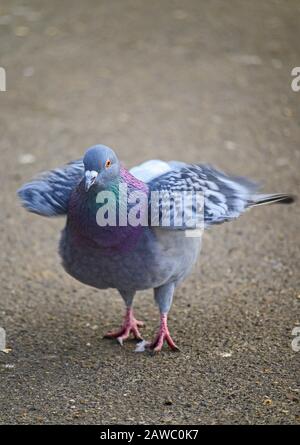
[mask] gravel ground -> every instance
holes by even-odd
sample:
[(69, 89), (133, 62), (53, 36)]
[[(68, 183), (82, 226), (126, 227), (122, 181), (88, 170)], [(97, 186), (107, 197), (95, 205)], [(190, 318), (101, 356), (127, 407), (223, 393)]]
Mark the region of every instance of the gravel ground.
[[(79, 157), (86, 148), (96, 142), (113, 146), (128, 167), (148, 158), (176, 159), (193, 162), (209, 162), (229, 172), (252, 177), (264, 182), (266, 191), (299, 193), (300, 94), (291, 90), (291, 69), (300, 65), (300, 6), (297, 0), (212, 1), (130, 0), (25, 2), (2, 0), (0, 7), (0, 64), (7, 72), (7, 92), (0, 92), (1, 207), (0, 306), (0, 325), (7, 331), (7, 345), (12, 352), (0, 354), (0, 422), (24, 424), (66, 423), (99, 424), (115, 423), (204, 424), (242, 424), (300, 423), (299, 354), (291, 349), (292, 329), (300, 324), (299, 229), (300, 205), (258, 208), (233, 223), (215, 227), (206, 234), (201, 259), (193, 274), (178, 290), (170, 317), (170, 329), (182, 352), (175, 355), (167, 350), (156, 356), (134, 354), (134, 342), (129, 342), (123, 347), (102, 338), (102, 333), (120, 323), (123, 304), (115, 291), (98, 291), (76, 282), (62, 270), (57, 252), (59, 233), (64, 224), (63, 219), (46, 220), (21, 210), (15, 194), (17, 188), (36, 173)], [(158, 315), (150, 292), (141, 292), (136, 299), (136, 315), (146, 321), (145, 338), (152, 336), (158, 324)]]

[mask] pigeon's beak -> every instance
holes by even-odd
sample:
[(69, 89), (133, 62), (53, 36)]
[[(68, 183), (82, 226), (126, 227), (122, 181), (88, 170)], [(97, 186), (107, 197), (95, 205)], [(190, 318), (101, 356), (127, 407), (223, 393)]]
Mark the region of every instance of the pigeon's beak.
[(90, 188), (95, 182), (98, 175), (98, 172), (94, 171), (86, 170), (85, 173), (85, 191), (87, 192)]

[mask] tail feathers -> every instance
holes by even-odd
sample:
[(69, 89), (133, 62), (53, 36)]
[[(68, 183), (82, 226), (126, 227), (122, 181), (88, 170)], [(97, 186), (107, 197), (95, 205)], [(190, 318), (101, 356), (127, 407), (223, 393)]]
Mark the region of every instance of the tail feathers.
[(291, 195), (285, 194), (260, 194), (252, 196), (252, 197), (250, 205), (252, 207), (262, 205), (272, 204), (276, 203), (285, 204), (290, 204), (294, 202), (295, 201), (295, 197)]

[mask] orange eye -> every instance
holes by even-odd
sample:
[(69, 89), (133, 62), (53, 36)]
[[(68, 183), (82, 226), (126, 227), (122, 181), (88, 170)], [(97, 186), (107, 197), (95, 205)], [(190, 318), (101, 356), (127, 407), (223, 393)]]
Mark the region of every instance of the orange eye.
[(109, 168), (111, 165), (111, 161), (108, 159), (105, 164), (105, 168)]

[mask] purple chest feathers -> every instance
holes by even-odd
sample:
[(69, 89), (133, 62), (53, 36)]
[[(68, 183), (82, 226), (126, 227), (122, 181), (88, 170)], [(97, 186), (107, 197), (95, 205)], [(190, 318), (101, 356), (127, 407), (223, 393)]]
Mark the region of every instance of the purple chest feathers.
[(124, 253), (135, 249), (147, 224), (148, 218), (148, 189), (147, 185), (135, 178), (126, 170), (121, 168), (119, 179), (108, 185), (107, 189), (98, 191), (92, 189), (87, 192), (85, 192), (83, 180), (72, 193), (69, 204), (68, 213), (67, 229), (71, 234), (73, 241), (79, 246), (93, 248), (100, 250), (104, 254)]

